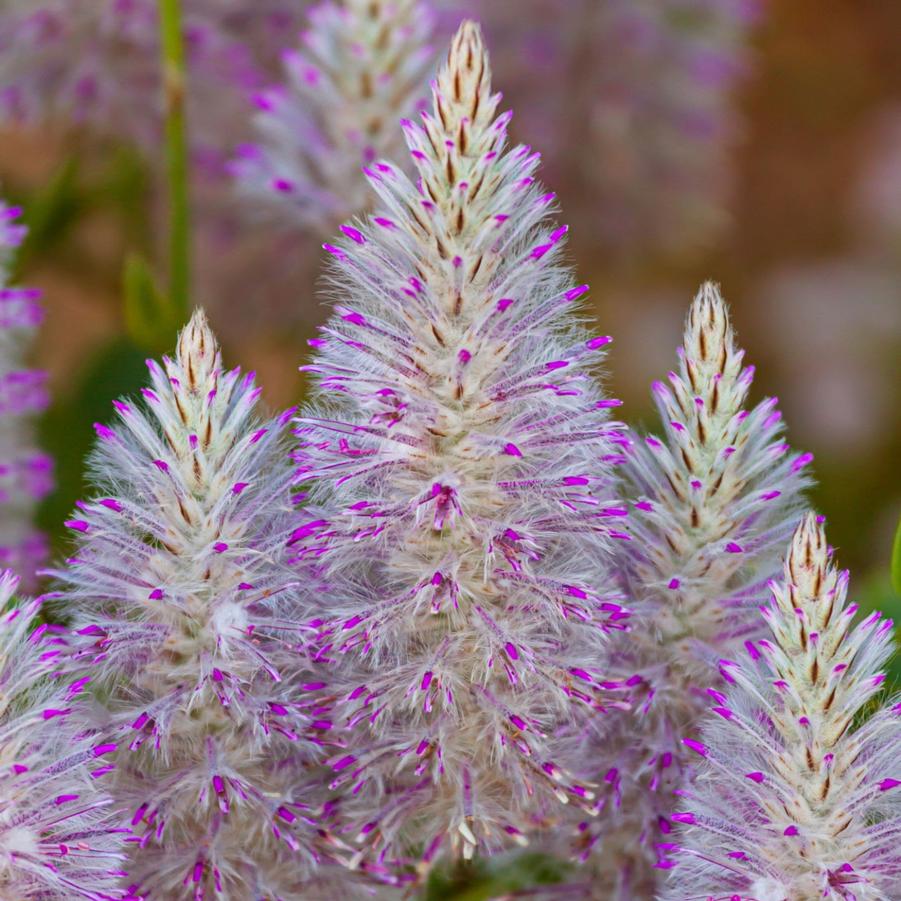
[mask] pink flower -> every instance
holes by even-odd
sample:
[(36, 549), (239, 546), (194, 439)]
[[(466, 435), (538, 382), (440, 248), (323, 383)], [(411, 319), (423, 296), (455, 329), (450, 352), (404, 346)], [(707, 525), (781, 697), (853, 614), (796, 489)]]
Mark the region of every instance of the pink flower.
[(774, 398), (745, 409), (753, 374), (736, 345), (725, 304), (714, 284), (703, 285), (689, 311), (677, 370), (652, 390), (664, 431), (661, 437), (635, 435), (623, 465), (624, 492), (631, 501), (630, 529), (634, 540), (621, 546), (621, 566), (628, 602), (641, 612), (632, 631), (616, 640), (614, 651), (619, 669), (632, 680), (632, 711), (601, 728), (591, 778), (605, 787), (598, 800), (599, 817), (580, 826), (577, 847), (582, 858), (613, 878), (612, 898), (652, 896), (659, 875), (657, 846), (671, 830), (672, 793), (685, 787), (697, 760), (696, 749), (679, 741), (688, 726), (699, 721), (707, 707), (703, 688), (720, 680), (718, 661), (733, 657), (764, 628), (756, 609), (764, 597), (766, 581), (778, 573), (780, 555), (794, 523), (806, 478), (807, 456), (790, 453)]
[(733, 683), (716, 696), (734, 712), (730, 718), (707, 717), (702, 733), (709, 750), (692, 787), (682, 795), (681, 806), (691, 812), (690, 827), (678, 831), (675, 846), (665, 855), (675, 862), (664, 898), (674, 901), (706, 895), (782, 899), (821, 898), (838, 901), (892, 898), (901, 896), (901, 858), (896, 837), (901, 829), (901, 722), (897, 705), (880, 707), (864, 718), (862, 711), (873, 703), (884, 675), (880, 671), (893, 651), (893, 624), (876, 612), (854, 625), (856, 605), (846, 606), (847, 573), (834, 569), (821, 518), (807, 513), (789, 545), (782, 582), (772, 584), (772, 604), (763, 611), (771, 639), (758, 642), (760, 652), (730, 669)]
[(201, 311), (180, 334), (176, 358), (148, 364), (153, 388), (143, 405), (117, 403), (118, 422), (103, 433), (92, 458), (97, 498), (81, 504), (74, 527), (75, 553), (58, 575), (65, 607), (81, 640), (70, 668), (96, 686), (96, 703), (105, 709), (107, 740), (116, 741), (114, 798), (128, 812), (124, 822), (136, 835), (126, 868), (135, 893), (170, 898), (299, 897), (309, 890), (319, 864), (330, 858), (319, 844), (329, 825), (324, 794), (309, 785), (306, 770), (322, 740), (312, 723), (328, 720), (328, 706), (313, 702), (301, 686), (303, 634), (298, 578), (288, 567), (288, 541), (297, 523), (290, 487), (294, 475), (285, 439), (291, 412), (261, 424), (256, 411), (259, 393), (251, 374), (223, 369), (217, 342)]
[(420, 874), (443, 853), (465, 858), (518, 844), (544, 820), (560, 816), (562, 802), (589, 808), (592, 792), (574, 780), (569, 767), (579, 756), (562, 735), (603, 709), (606, 634), (623, 629), (627, 618), (606, 571), (609, 544), (624, 537), (617, 523), (625, 511), (611, 501), (609, 465), (620, 437), (592, 374), (605, 349), (579, 323), (576, 300), (583, 295), (560, 260), (566, 231), (549, 221), (554, 204), (535, 178), (540, 156), (526, 146), (506, 147), (509, 113), (498, 114), (489, 63), (478, 26), (464, 22), (433, 87), (433, 108), (404, 128), (417, 173), (412, 182), (395, 163), (375, 162), (366, 169), (379, 212), (345, 230), (331, 262), (337, 301), (311, 364), (321, 402), (301, 418), (298, 480), (311, 487), (310, 522), (295, 545), (299, 562), (316, 574), (322, 656), (336, 671), (329, 691), (339, 696), (338, 715), (354, 754), (333, 756), (331, 786), (347, 803), (367, 867), (388, 877), (418, 846)]

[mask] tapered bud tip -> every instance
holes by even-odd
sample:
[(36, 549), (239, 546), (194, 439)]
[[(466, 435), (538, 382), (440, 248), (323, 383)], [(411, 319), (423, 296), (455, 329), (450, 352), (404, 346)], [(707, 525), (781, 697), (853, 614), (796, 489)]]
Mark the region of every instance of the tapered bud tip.
[(467, 19), (460, 26), (451, 44), (446, 63), (439, 75), (438, 84), (440, 98), (444, 104), (459, 108), (459, 116), (471, 119), (477, 118), (480, 112), (489, 112), (487, 101), (491, 90), (491, 77), (488, 54), (479, 24)]
[(481, 27), (477, 21), (467, 19), (461, 23), (452, 41), (448, 59), (449, 66), (454, 64), (454, 59), (459, 67), (471, 69), (475, 68), (474, 61), (481, 55), (486, 54)]
[(177, 352), (179, 364), (186, 374), (189, 388), (193, 390), (203, 386), (209, 381), (211, 376), (220, 367), (218, 343), (211, 329), (205, 313), (202, 309), (196, 309), (188, 324), (179, 335)]
[(688, 315), (685, 328), (684, 345), (687, 358), (701, 365), (712, 365), (722, 367), (726, 358), (733, 350), (733, 336), (727, 307), (716, 284), (707, 281), (701, 287), (693, 302)]
[(813, 512), (807, 512), (793, 534), (786, 561), (786, 579), (798, 589), (803, 597), (817, 597), (823, 589), (825, 581), (824, 577), (829, 563), (829, 554), (824, 525)]

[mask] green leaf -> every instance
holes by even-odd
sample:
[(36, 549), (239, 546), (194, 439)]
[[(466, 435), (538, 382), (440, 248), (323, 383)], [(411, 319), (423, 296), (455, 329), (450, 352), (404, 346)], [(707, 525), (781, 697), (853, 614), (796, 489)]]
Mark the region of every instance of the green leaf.
[(431, 873), (424, 894), (425, 901), (489, 901), (535, 887), (562, 883), (566, 879), (570, 869), (567, 864), (548, 855), (535, 851), (509, 855), (490, 861), (483, 860), (436, 867)]
[(179, 328), (182, 324), (167, 295), (158, 289), (149, 264), (139, 254), (130, 254), (126, 259), (123, 275), (124, 316), (127, 334), (139, 347), (154, 353), (164, 352), (173, 345)]
[(31, 197), (26, 206), (25, 222), (29, 229), (28, 239), (19, 258), (20, 265), (24, 265), (27, 258), (42, 255), (64, 239), (85, 208), (86, 202), (79, 180), (79, 164), (74, 156), (62, 163), (47, 182)]
[(134, 148), (125, 146), (116, 148), (102, 175), (92, 186), (90, 199), (98, 207), (112, 210), (121, 219), (124, 233), (127, 237), (127, 246), (145, 249), (152, 246), (152, 216), (148, 215), (148, 205), (152, 184), (147, 162)]
[(892, 585), (896, 594), (901, 595), (901, 520), (900, 518), (894, 540), (891, 561), (891, 575)]

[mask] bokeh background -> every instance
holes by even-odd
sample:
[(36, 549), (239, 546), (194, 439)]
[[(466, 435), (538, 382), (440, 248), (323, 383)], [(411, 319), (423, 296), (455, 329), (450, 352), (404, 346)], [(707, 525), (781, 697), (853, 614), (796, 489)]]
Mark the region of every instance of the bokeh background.
[[(483, 19), (494, 51), (497, 85), (517, 112), (512, 135), (546, 153), (545, 179), (559, 195), (563, 219), (572, 225), (571, 256), (591, 295), (600, 328), (615, 337), (607, 378), (627, 422), (652, 424), (649, 387), (672, 366), (685, 309), (702, 278), (721, 282), (748, 358), (758, 367), (754, 392), (779, 395), (793, 445), (813, 452), (818, 483), (813, 502), (827, 515), (842, 564), (852, 567), (854, 591), (866, 605), (901, 610), (887, 577), (892, 538), (901, 510), (901, 62), (901, 4), (869, 0), (473, 0), (438, 3), (438, 49), (463, 12)], [(110, 400), (143, 385), (147, 342), (127, 324), (121, 292), (126, 255), (137, 250), (165, 270), (164, 199), (153, 22), (130, 21), (134, 33), (120, 32), (98, 13), (108, 0), (71, 0), (69, 25), (38, 35), (32, 48), (13, 38), (12, 23), (44, 6), (65, 11), (67, 4), (0, 0), (0, 192), (23, 206), (31, 232), (17, 267), (20, 281), (42, 288), (47, 315), (36, 346), (37, 363), (48, 370), (52, 403), (39, 424), (40, 441), (56, 460), (57, 487), (38, 513), (58, 552), (64, 551), (61, 523), (80, 494), (93, 422), (109, 418)], [(304, 384), (296, 369), (326, 311), (318, 292), (320, 235), (265, 215), (267, 201), (234, 191), (226, 161), (235, 146), (252, 136), (253, 91), (280, 77), (280, 52), (296, 43), (308, 3), (244, 0), (185, 0), (186, 10), (199, 16), (192, 42), (189, 118), (193, 152), (195, 300), (207, 307), (232, 362), (257, 370), (273, 407), (303, 398)], [(220, 43), (205, 42), (203, 27), (212, 6)]]

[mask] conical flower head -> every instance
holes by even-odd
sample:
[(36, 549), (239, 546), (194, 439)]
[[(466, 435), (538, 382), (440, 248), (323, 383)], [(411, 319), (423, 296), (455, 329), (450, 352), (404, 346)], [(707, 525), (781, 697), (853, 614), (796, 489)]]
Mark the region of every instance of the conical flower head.
[(64, 640), (59, 630), (37, 623), (41, 600), (10, 606), (19, 582), (10, 570), (0, 575), (0, 685), (0, 832), (0, 899), (7, 901), (59, 901), (76, 898), (98, 899), (117, 897), (117, 879), (121, 875), (123, 830), (112, 826), (112, 800), (106, 791), (109, 778), (100, 778), (112, 768), (106, 760), (112, 748), (73, 728), (73, 707), (82, 685), (67, 686), (51, 676), (57, 665)]
[(601, 871), (618, 873), (604, 898), (627, 898), (652, 893), (660, 872), (655, 844), (670, 833), (673, 795), (691, 776), (691, 756), (679, 741), (688, 725), (700, 721), (707, 701), (700, 689), (717, 678), (716, 660), (734, 654), (763, 628), (756, 609), (766, 596), (766, 581), (779, 573), (783, 548), (795, 522), (810, 455), (790, 453), (774, 398), (745, 409), (753, 374), (734, 338), (727, 308), (715, 285), (703, 284), (688, 313), (677, 371), (669, 372), (668, 383), (655, 383), (654, 394), (664, 431), (661, 437), (636, 435), (622, 470), (625, 491), (634, 503), (629, 525), (635, 540), (622, 546), (621, 567), (630, 604), (642, 612), (633, 631), (616, 643), (615, 656), (635, 692), (634, 712), (600, 734), (597, 778), (605, 788), (598, 801), (606, 815), (580, 826), (579, 840), (582, 857), (593, 856)]
[[(812, 455), (792, 455), (782, 436), (784, 426), (774, 398), (768, 398), (749, 411), (743, 408), (755, 374), (753, 367), (744, 367), (743, 352), (737, 347), (725, 305), (715, 285), (704, 284), (689, 312), (677, 372), (669, 373), (668, 384), (654, 383), (655, 399), (665, 431), (663, 439), (652, 436), (639, 440), (626, 469), (633, 491), (644, 496), (635, 506), (640, 541), (634, 543), (632, 582), (660, 591), (659, 603), (677, 622), (700, 641), (710, 641), (716, 654), (720, 640), (741, 629), (742, 608), (747, 611), (751, 600), (738, 589), (761, 581), (755, 565), (787, 540), (798, 495), (807, 482), (803, 472)], [(734, 586), (728, 599), (719, 594), (721, 586)]]
[(702, 758), (702, 770), (693, 788), (685, 794), (684, 811), (673, 818), (687, 825), (675, 847), (675, 869), (667, 898), (730, 897), (768, 901), (823, 898), (835, 901), (888, 901), (901, 893), (901, 858), (897, 841), (901, 826), (901, 704), (866, 713), (885, 678), (881, 670), (892, 651), (892, 622), (875, 613), (854, 625), (857, 604), (846, 605), (847, 574), (834, 568), (821, 518), (809, 513), (797, 528), (787, 554), (783, 581), (772, 585), (773, 603), (761, 611), (773, 637), (749, 645), (747, 662), (720, 661), (728, 685), (723, 692), (711, 688), (712, 707), (701, 740), (685, 739), (685, 744)]
[(421, 0), (342, 0), (317, 4), (309, 11), (310, 27), (303, 35), (303, 49), (286, 51), (283, 55), (286, 83), (257, 94), (255, 123), (258, 141), (241, 147), (231, 166), (242, 192), (258, 209), (261, 199), (269, 209), (280, 212), (284, 221), (330, 233), (337, 224), (369, 207), (371, 196), (360, 168), (385, 155), (394, 157), (404, 145), (396, 123), (403, 116), (413, 113), (434, 55), (429, 42), (433, 28), (432, 12)]
[(508, 115), (497, 116), (488, 60), (478, 27), (469, 21), (460, 28), (434, 87), (433, 110), (404, 128), (419, 178), (413, 184), (393, 163), (379, 162), (367, 171), (381, 206), (370, 219), (343, 227), (344, 240), (325, 246), (335, 257), (332, 278), (340, 301), (316, 346), (315, 373), (323, 403), (300, 420), (299, 479), (313, 489), (310, 518), (295, 534), (298, 556), (318, 573), (324, 658), (336, 664), (335, 684), (351, 751), (333, 758), (334, 789), (357, 799), (359, 834), (385, 865), (412, 854), (428, 866), (442, 850), (465, 856), (498, 849), (559, 816), (560, 801), (583, 804), (590, 791), (568, 775), (558, 732), (601, 707), (605, 633), (622, 627), (626, 614), (608, 591), (604, 552), (622, 509), (610, 500), (609, 460), (618, 458), (618, 427), (610, 424), (592, 372), (608, 339), (583, 333), (573, 307), (587, 286), (574, 287), (559, 258), (565, 229), (548, 223), (552, 199), (534, 179), (539, 157), (525, 147), (505, 148)]
[(152, 387), (144, 388), (144, 406), (117, 401), (118, 422), (113, 428), (98, 425), (99, 442), (93, 458), (96, 493), (67, 524), (78, 537), (75, 554), (59, 575), (67, 607), (84, 642), (79, 658), (107, 708), (106, 717), (119, 742), (117, 790), (140, 842), (134, 846), (129, 872), (141, 890), (171, 898), (276, 896), (301, 883), (317, 855), (311, 843), (315, 799), (301, 786), (309, 743), (302, 740), (313, 718), (297, 681), (299, 630), (296, 578), (286, 565), (285, 544), (295, 524), (290, 489), (293, 472), (284, 437), (292, 410), (272, 421), (259, 421), (255, 409), (260, 391), (250, 374), (222, 370), (218, 345), (203, 314), (198, 312), (179, 336), (177, 357), (149, 364)]

